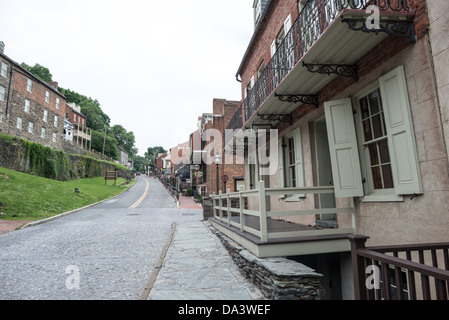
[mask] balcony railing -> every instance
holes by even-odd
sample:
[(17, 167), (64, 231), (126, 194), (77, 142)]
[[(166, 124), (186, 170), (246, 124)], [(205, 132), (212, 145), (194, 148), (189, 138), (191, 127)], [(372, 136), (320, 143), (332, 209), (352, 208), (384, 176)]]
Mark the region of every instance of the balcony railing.
[[(334, 187), (316, 187), (294, 188), (265, 188), (264, 182), (260, 180), (258, 189), (230, 193), (229, 188), (227, 193), (213, 196), (214, 206), (214, 217), (220, 221), (237, 228), (242, 232), (246, 232), (258, 238), (263, 243), (278, 239), (289, 239), (294, 240), (294, 238), (305, 237), (351, 234), (355, 232), (355, 210), (352, 202), (350, 207), (342, 208), (302, 209), (274, 211), (268, 210), (266, 206), (266, 198), (275, 195), (281, 196), (286, 194), (291, 195), (324, 194), (334, 193)], [(343, 213), (350, 213), (352, 217), (352, 227), (348, 228), (335, 228), (331, 229), (287, 223), (288, 228), (284, 228), (280, 227), (275, 230), (270, 230), (270, 222), (271, 218), (291, 216), (302, 216), (309, 215), (313, 216), (323, 214), (340, 214)], [(258, 197), (259, 210), (253, 210), (247, 209), (245, 203), (249, 197)]]
[(406, 0), (309, 0), (297, 18), (292, 27), (288, 32), (283, 40), (279, 45), (277, 50), (267, 65), (252, 89), (251, 89), (243, 103), (244, 106), (245, 124), (263, 103), (274, 91), (286, 76), (304, 56), (316, 41), (326, 30), (344, 9), (363, 10), (370, 5), (376, 5), (381, 12), (392, 12), (409, 13), (410, 9)]
[[(226, 129), (229, 130), (233, 130), (234, 132), (233, 131), (234, 135), (236, 133), (235, 131), (242, 128), (243, 126), (243, 116), (242, 109), (243, 105), (241, 105), (236, 112), (233, 117), (228, 124)], [(225, 136), (226, 142), (225, 140), (225, 145), (227, 145), (233, 135), (228, 134)]]
[(424, 244), (393, 246), (375, 247), (365, 248), (365, 243), (369, 237), (361, 236), (349, 236), (351, 242), (354, 279), (355, 298), (359, 300), (448, 300), (449, 292), (449, 243)]

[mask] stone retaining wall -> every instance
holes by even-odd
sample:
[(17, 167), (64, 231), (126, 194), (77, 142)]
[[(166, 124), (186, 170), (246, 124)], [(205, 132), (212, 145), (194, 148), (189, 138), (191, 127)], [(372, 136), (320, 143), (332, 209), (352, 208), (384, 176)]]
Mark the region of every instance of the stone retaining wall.
[(298, 262), (281, 257), (277, 258), (258, 258), (235, 242), (211, 226), (212, 231), (219, 238), (244, 276), (259, 288), (267, 299), (274, 300), (320, 300), (324, 295), (324, 290), (322, 284), (322, 275), (317, 273), (312, 269)]

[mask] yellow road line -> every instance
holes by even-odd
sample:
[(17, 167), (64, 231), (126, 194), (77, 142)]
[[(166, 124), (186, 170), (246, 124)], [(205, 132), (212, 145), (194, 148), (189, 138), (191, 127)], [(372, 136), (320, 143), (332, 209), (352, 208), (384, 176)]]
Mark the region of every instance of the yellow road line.
[(137, 207), (144, 199), (147, 195), (149, 190), (149, 184), (148, 180), (144, 180), (146, 181), (146, 188), (144, 193), (134, 204), (129, 207), (129, 209), (133, 209)]

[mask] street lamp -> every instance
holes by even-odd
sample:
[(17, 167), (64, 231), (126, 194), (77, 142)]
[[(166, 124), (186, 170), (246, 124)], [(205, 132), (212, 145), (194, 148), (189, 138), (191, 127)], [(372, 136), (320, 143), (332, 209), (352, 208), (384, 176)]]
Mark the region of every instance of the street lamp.
[(217, 151), (217, 153), (214, 157), (214, 162), (216, 165), (217, 170), (216, 171), (216, 193), (218, 196), (219, 192), (219, 167), (218, 167), (221, 162), (221, 156)]

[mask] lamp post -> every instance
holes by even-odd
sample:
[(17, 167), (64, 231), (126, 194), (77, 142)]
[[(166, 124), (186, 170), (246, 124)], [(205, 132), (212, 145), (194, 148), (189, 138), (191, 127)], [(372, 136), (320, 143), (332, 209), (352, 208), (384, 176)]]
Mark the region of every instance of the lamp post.
[(221, 157), (219, 153), (217, 151), (217, 153), (214, 157), (214, 162), (216, 165), (216, 184), (216, 193), (218, 196), (219, 192), (219, 165), (221, 162)]

